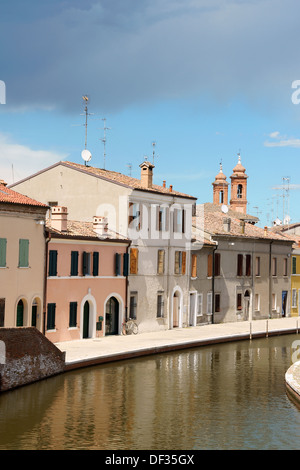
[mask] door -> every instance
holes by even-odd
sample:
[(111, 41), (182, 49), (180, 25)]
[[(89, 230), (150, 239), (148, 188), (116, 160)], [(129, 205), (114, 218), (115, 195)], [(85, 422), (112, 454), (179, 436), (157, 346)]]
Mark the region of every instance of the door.
[(18, 303), (17, 308), (17, 317), (16, 326), (19, 327), (23, 326), (24, 310), (24, 305), (22, 300), (21, 299)]
[(4, 327), (5, 310), (5, 300), (4, 298), (0, 298), (0, 327)]
[(190, 296), (190, 307), (189, 322), (189, 326), (195, 326), (196, 324), (196, 316), (195, 312), (196, 304), (196, 295), (195, 293), (191, 293)]
[(90, 312), (89, 303), (87, 300), (84, 305), (83, 320), (83, 338), (88, 338), (89, 336), (89, 316)]
[(179, 325), (179, 299), (177, 295), (176, 297), (176, 293), (173, 298), (173, 328), (178, 327)]
[(249, 319), (249, 315), (250, 299), (250, 293), (247, 289), (244, 295), (244, 321), (247, 321)]
[(33, 305), (32, 306), (32, 317), (31, 326), (36, 327), (37, 323), (37, 305), (35, 304)]
[(116, 335), (118, 334), (119, 326), (119, 303), (115, 297), (112, 297), (107, 301), (106, 306), (105, 328), (105, 335)]
[(287, 304), (287, 291), (282, 291), (282, 317), (285, 317), (286, 316)]

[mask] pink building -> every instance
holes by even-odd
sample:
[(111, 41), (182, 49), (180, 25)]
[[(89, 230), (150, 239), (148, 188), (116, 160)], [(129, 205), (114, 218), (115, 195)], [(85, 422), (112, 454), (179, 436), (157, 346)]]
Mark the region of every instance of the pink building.
[(46, 228), (47, 263), (45, 336), (53, 342), (58, 342), (86, 338), (93, 338), (108, 335), (117, 335), (121, 333), (122, 325), (125, 319), (129, 241), (108, 230), (105, 218), (101, 217), (94, 217), (92, 222), (67, 221), (67, 207), (52, 207), (51, 218)]

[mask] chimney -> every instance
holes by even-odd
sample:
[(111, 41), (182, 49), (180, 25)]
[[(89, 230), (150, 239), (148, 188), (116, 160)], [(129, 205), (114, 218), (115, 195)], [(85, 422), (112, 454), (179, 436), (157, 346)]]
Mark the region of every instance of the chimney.
[(170, 184), (169, 191), (172, 192), (173, 188), (172, 184), (171, 186)]
[(67, 231), (67, 218), (68, 214), (67, 211), (67, 207), (59, 206), (53, 206), (51, 209), (51, 224), (52, 228), (57, 230), (61, 232), (66, 231)]
[(0, 182), (1, 185), (6, 186), (7, 186), (7, 182), (5, 182), (5, 181), (1, 179)]
[(102, 216), (94, 216), (93, 219), (93, 229), (97, 234), (98, 236), (103, 237), (108, 237), (108, 221), (106, 217)]
[(163, 188), (166, 188), (166, 181), (164, 179), (163, 184)]
[(245, 232), (245, 222), (246, 221), (242, 220), (240, 221), (241, 233), (242, 234), (246, 233)]
[(150, 189), (152, 188), (153, 178), (153, 171), (154, 165), (147, 161), (145, 161), (140, 165), (141, 171), (141, 185), (143, 188)]
[(264, 228), (264, 236), (267, 236), (268, 228), (266, 225)]
[(231, 220), (230, 218), (223, 218), (223, 228), (225, 232), (230, 232)]

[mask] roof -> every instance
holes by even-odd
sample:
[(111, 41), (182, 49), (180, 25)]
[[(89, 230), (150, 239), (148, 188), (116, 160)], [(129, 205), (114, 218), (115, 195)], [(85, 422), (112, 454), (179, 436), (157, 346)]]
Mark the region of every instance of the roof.
[(35, 200), (25, 195), (23, 195), (9, 188), (5, 185), (4, 184), (0, 184), (0, 203), (5, 203), (22, 205), (31, 206), (35, 206), (47, 209), (49, 207), (45, 204)]
[(87, 222), (67, 220), (67, 231), (60, 231), (51, 227), (51, 221), (47, 218), (46, 225), (46, 230), (50, 232), (52, 236), (59, 238), (68, 238), (87, 239), (105, 241), (117, 241), (129, 243), (129, 239), (109, 229), (108, 230), (106, 235), (100, 236), (97, 231), (93, 230), (93, 222)]
[[(218, 213), (222, 213), (223, 216), (224, 217), (232, 217), (241, 220), (247, 221), (253, 223), (257, 223), (259, 220), (259, 218), (251, 215), (249, 214), (245, 214), (241, 212), (235, 211), (228, 206), (228, 212), (224, 213), (225, 212), (222, 212), (222, 206), (220, 205), (215, 204), (211, 203), (205, 203), (204, 205), (206, 213), (207, 212)], [(196, 206), (198, 207), (202, 206), (201, 204), (200, 206)]]
[(130, 176), (117, 172), (103, 169), (81, 164), (76, 163), (68, 161), (61, 161), (49, 167), (44, 169), (39, 172), (16, 183), (9, 186), (13, 187), (18, 184), (29, 179), (54, 167), (60, 165), (74, 169), (96, 177), (108, 181), (133, 189), (144, 191), (151, 192), (187, 198), (195, 200), (197, 199), (196, 197), (180, 192), (174, 190), (173, 188), (171, 192), (169, 188), (153, 184), (151, 188), (146, 188), (141, 185), (140, 179), (134, 178)]
[[(211, 204), (204, 204), (202, 216), (198, 205), (197, 207), (197, 215), (193, 219), (194, 234), (196, 229), (200, 235), (202, 225), (202, 235), (204, 239), (213, 241), (214, 236), (220, 236), (237, 237), (247, 239), (273, 240), (285, 242), (290, 242), (294, 241), (280, 234), (274, 232), (270, 230), (266, 230), (243, 220), (242, 214), (238, 217), (234, 217), (231, 213), (225, 214), (217, 210), (212, 210)], [(230, 231), (225, 230), (224, 219), (230, 219)], [(244, 231), (242, 231), (242, 226), (244, 223)]]

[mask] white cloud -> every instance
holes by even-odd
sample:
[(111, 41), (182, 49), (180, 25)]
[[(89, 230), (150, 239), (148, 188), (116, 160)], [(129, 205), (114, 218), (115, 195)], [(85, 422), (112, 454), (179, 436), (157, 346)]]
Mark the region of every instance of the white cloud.
[(13, 141), (9, 136), (0, 133), (0, 179), (4, 180), (9, 184), (10, 184), (28, 176), (33, 173), (39, 171), (43, 168), (67, 158), (67, 155), (60, 154), (55, 152), (41, 149), (36, 150)]
[(271, 139), (275, 139), (275, 141), (265, 141), (264, 144), (265, 147), (287, 147), (300, 148), (300, 139), (294, 138), (287, 138), (287, 136), (281, 136), (279, 132), (277, 131), (276, 131), (271, 133), (270, 132), (269, 136)]

